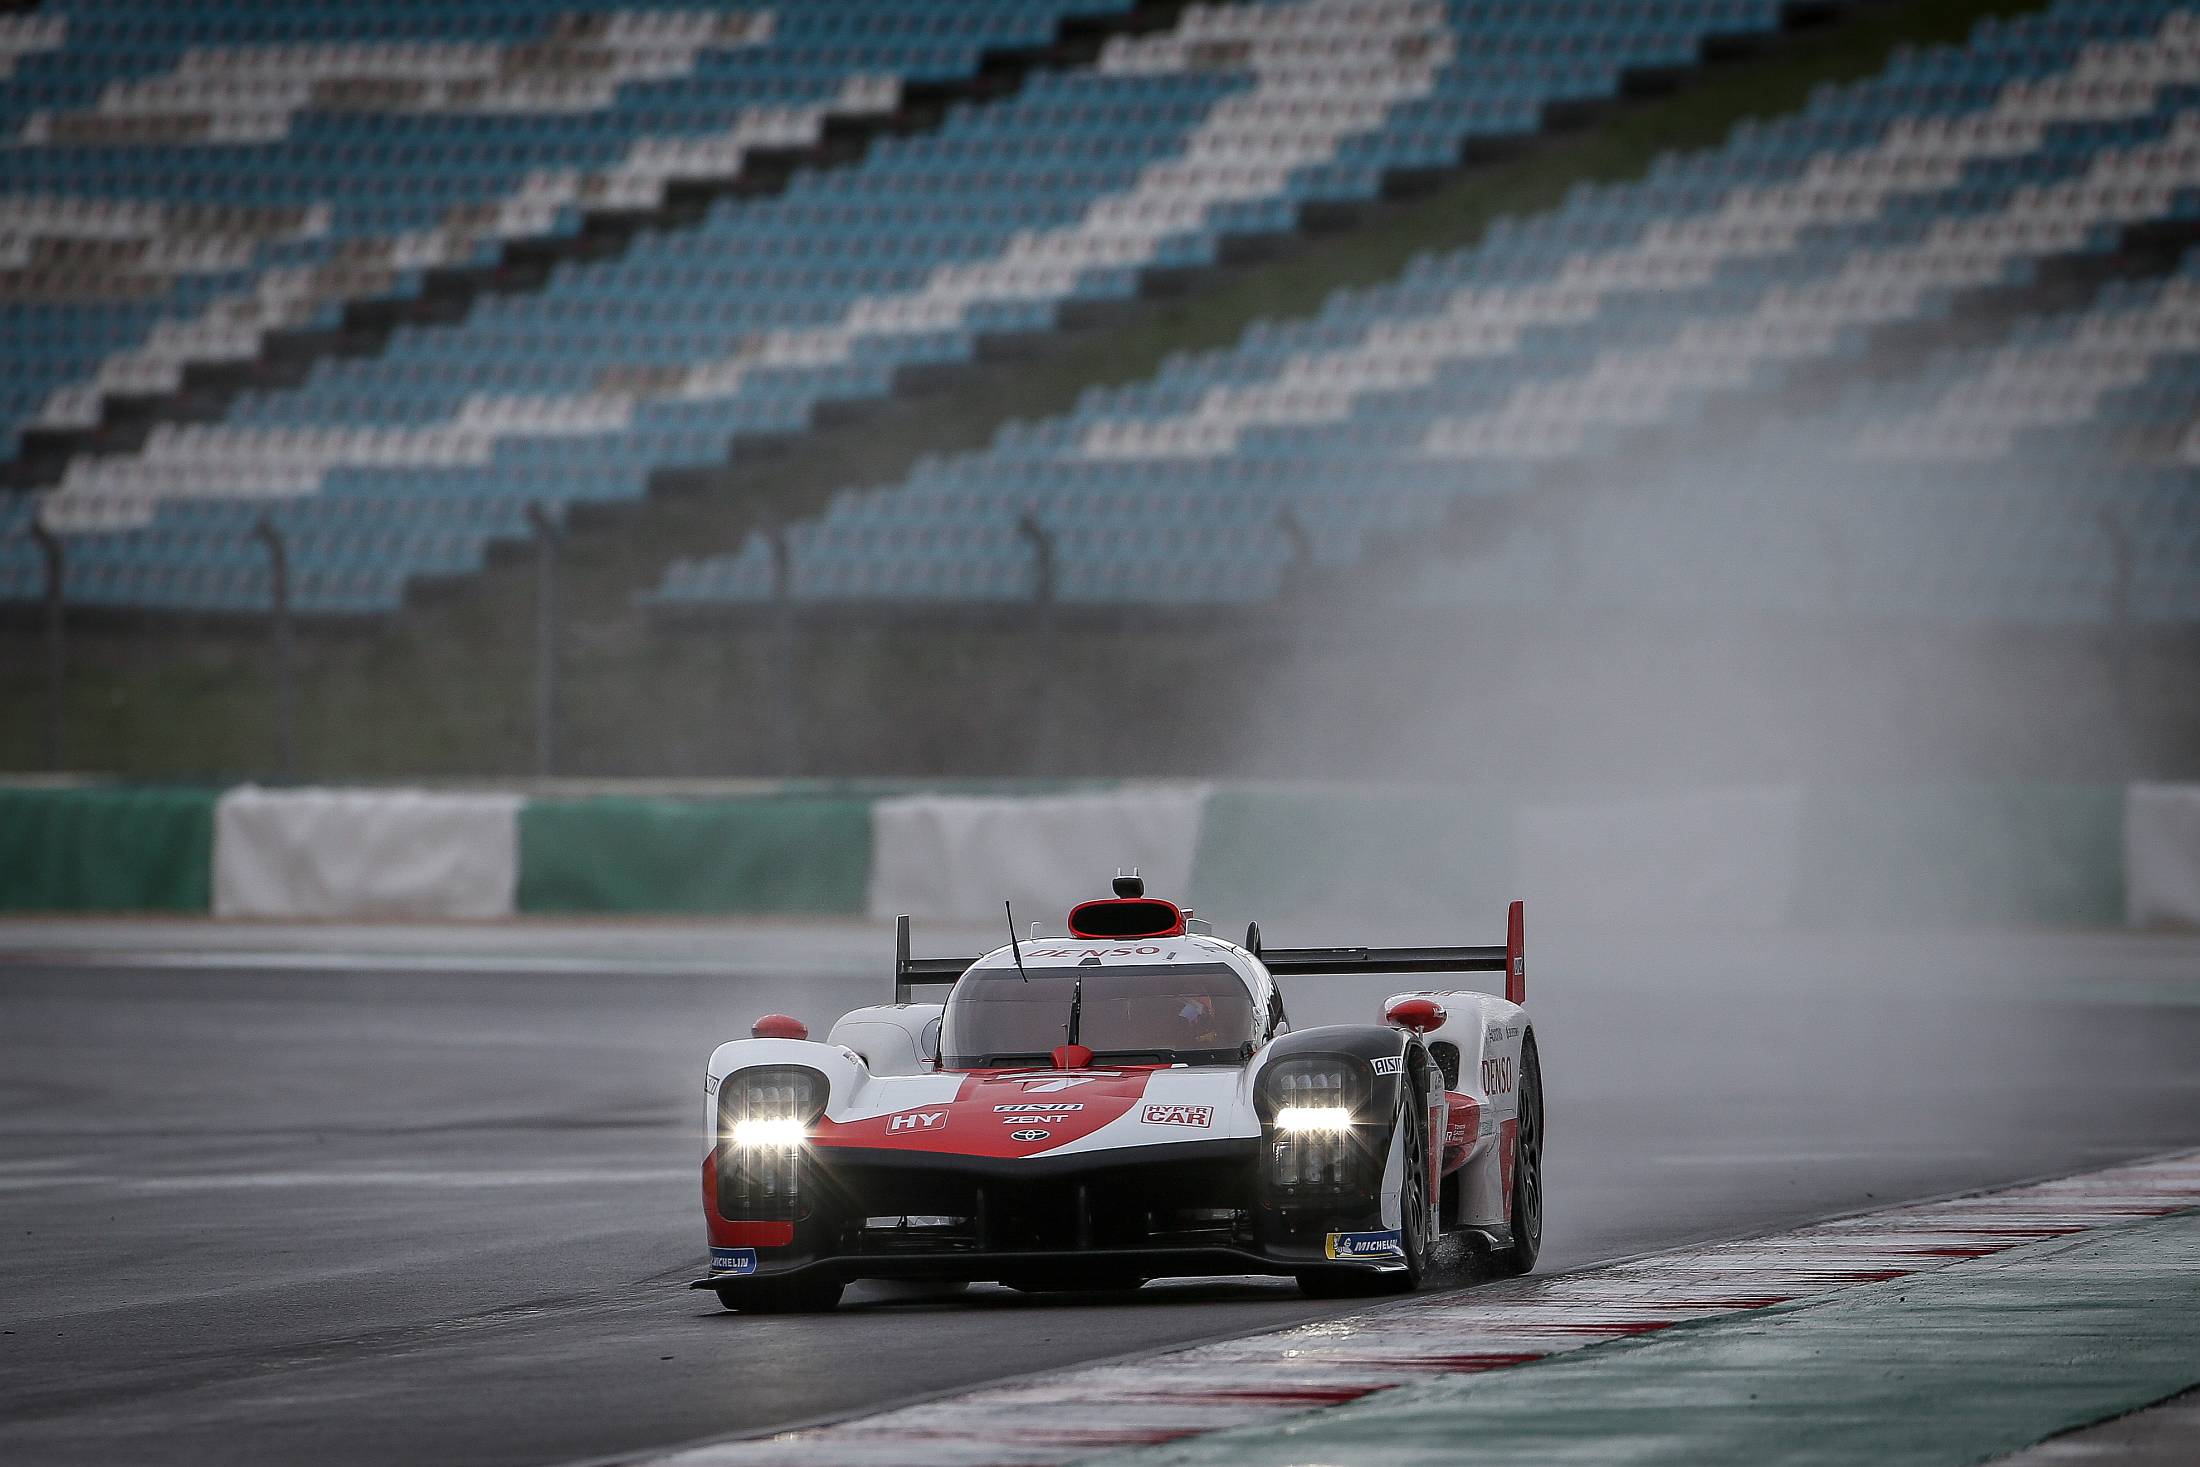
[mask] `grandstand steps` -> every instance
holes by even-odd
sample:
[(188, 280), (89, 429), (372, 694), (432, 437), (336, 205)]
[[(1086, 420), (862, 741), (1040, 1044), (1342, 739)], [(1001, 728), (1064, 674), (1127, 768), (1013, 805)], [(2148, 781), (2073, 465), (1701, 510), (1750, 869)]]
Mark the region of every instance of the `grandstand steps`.
[[(1523, 530), (1546, 530), (1605, 494), (1624, 491), (1641, 479), (1676, 471), (1723, 437), (1751, 425), (1765, 410), (1806, 411), (1854, 382), (1912, 377), (1938, 352), (2001, 345), (2026, 322), (2091, 304), (2108, 284), (2172, 275), (2189, 249), (2200, 245), (2200, 219), (2162, 218), (2127, 227), (2116, 250), (2080, 252), (2041, 259), (2027, 281), (1979, 288), (1954, 296), (1944, 317), (1874, 327), (1861, 355), (1794, 367), (1775, 385), (1734, 390), (1712, 398), (1694, 419), (1631, 429), (1603, 453), (1555, 465), (1521, 496), (1461, 499), (1442, 533), (1372, 549), (1368, 560), (1397, 565), (1473, 552)], [(857, 624), (867, 617), (961, 625), (1010, 625), (1033, 614), (1030, 605), (973, 606), (927, 601), (896, 606), (867, 601), (851, 606), (804, 602), (799, 613), (807, 624)], [(1256, 625), (1270, 607), (1205, 606), (1193, 611), (1109, 603), (1055, 609), (1054, 616), (1086, 628), (1181, 625), (1203, 618)], [(1328, 569), (1313, 566), (1301, 538), (1301, 555), (1285, 575), (1290, 594), (1334, 600), (1366, 577), (1365, 566)], [(774, 607), (731, 603), (660, 609), (655, 615), (669, 624), (756, 622), (777, 614)], [(813, 427), (822, 432), (882, 423), (897, 415), (890, 399), (821, 406)], [(730, 471), (691, 470), (667, 476), (667, 490), (703, 493), (740, 477)], [(2173, 446), (2183, 430), (2162, 428), (2152, 437), (2137, 433), (2118, 446), (2133, 456), (2153, 456)], [(743, 440), (750, 455), (783, 457), (812, 435)], [(620, 505), (601, 521), (591, 515), (584, 523), (606, 523), (633, 510)], [(929, 378), (930, 391), (947, 390), (948, 373)], [(1015, 338), (1031, 350), (1052, 338)], [(1015, 354), (1004, 344), (1003, 361)]]
[[(905, 410), (909, 402), (951, 398), (1014, 402), (1025, 370), (1035, 362), (1069, 355), (1106, 333), (1135, 333), (1164, 327), (1182, 306), (1218, 288), (1249, 266), (1291, 266), (1340, 236), (1377, 232), (1441, 193), (1471, 188), (1477, 174), (1497, 165), (1530, 162), (1635, 107), (1667, 96), (1720, 67), (1741, 65), (1798, 45), (1854, 12), (1882, 8), (1881, 0), (1788, 0), (1778, 34), (1721, 34), (1703, 43), (1704, 61), (1693, 68), (1631, 68), (1622, 73), (1619, 98), (1546, 104), (1542, 130), (1498, 139), (1470, 138), (1450, 169), (1386, 169), (1380, 198), (1369, 201), (1313, 201), (1300, 206), (1292, 231), (1223, 234), (1213, 265), (1148, 267), (1139, 272), (1137, 294), (1126, 300), (1071, 300), (1058, 305), (1049, 331), (982, 334), (970, 363), (924, 363), (897, 369), (890, 398), (820, 403), (803, 432), (737, 435), (729, 442), (726, 467), (684, 466), (657, 470), (644, 501), (574, 506), (575, 527), (593, 531), (635, 524), (661, 498), (729, 498), (747, 486), (758, 463), (778, 464), (825, 434), (883, 431), (888, 424), (915, 422), (925, 415)], [(912, 452), (857, 477), (818, 485), (779, 508), (796, 517), (822, 504), (834, 487), (901, 476), (916, 456)], [(750, 523), (730, 514), (715, 529), (735, 545)], [(925, 444), (926, 451), (943, 452), (980, 445), (982, 436)], [(994, 422), (1051, 409), (1045, 404), (1028, 409), (1004, 408)], [(670, 537), (686, 553), (696, 553), (690, 534)]]
[[(1326, 261), (1324, 245), (1407, 216), (1432, 181), (1444, 200), (1471, 194), (1487, 174), (1480, 164), (1577, 145), (1583, 134), (1563, 131), (1509, 150), (1467, 151), (1459, 171), (1395, 181), (1392, 198), (1364, 209), (1302, 218), (1299, 233), (1231, 239), (1222, 269), (1155, 275), (1143, 300), (1064, 320), (1065, 332), (990, 338), (978, 367), (905, 372), (891, 400), (825, 407), (812, 432), (740, 440), (733, 446), (738, 470), (711, 466), (667, 469), (652, 481), (652, 501), (575, 508), (566, 573), (568, 699), (578, 723), (591, 705), (631, 701), (648, 677), (673, 677), (702, 666), (737, 718), (755, 689), (742, 681), (751, 643), (770, 638), (768, 621), (722, 638), (661, 636), (630, 600), (633, 589), (655, 583), (665, 556), (736, 539), (762, 516), (793, 518), (821, 504), (838, 487), (899, 479), (916, 455), (984, 443), (1003, 418), (1053, 412), (1061, 405), (1027, 383), (1032, 365), (1090, 350), (1103, 336), (1178, 333), (1202, 295), (1248, 266)], [(497, 709), (496, 719), (516, 725), (525, 690), (534, 551), (527, 541), (492, 546), (487, 574), (422, 577), (405, 612), (394, 621), (315, 623), (341, 635), (305, 661), (330, 671), (341, 689), (322, 698), (357, 697), (380, 676), (420, 698), (423, 725), (459, 726), (441, 705), (457, 699)], [(1273, 605), (1247, 618), (1226, 612), (1059, 612), (1068, 662), (1104, 668), (1121, 649), (1106, 638), (1134, 626), (1183, 625), (1181, 641), (1213, 655), (1185, 660), (1230, 666), (1303, 612)], [(827, 685), (876, 675), (884, 688), (916, 653), (897, 643), (896, 609), (874, 605), (802, 611), (803, 625), (834, 629), (805, 647), (803, 668)], [(713, 767), (744, 757), (742, 739), (706, 732), (572, 729), (568, 745), (578, 766), (679, 758), (689, 744)], [(1487, 641), (1492, 630), (1474, 617), (1430, 615), (1430, 641)], [(229, 654), (249, 669), (264, 635), (260, 617), (229, 622)], [(369, 332), (292, 343), (298, 356), (381, 349)], [(519, 290), (526, 270), (547, 271), (558, 253), (508, 249), (504, 285)], [(961, 614), (976, 631), (1029, 624), (1033, 607), (1013, 606)], [(589, 247), (615, 253), (632, 234), (618, 216), (604, 216), (591, 227)], [(1003, 650), (1000, 678), (1048, 678), (1052, 663)], [(1540, 511), (1534, 504), (1475, 505), (1484, 532)], [(1693, 69), (1681, 76), (1645, 75), (1629, 90), (1646, 101), (1684, 89)], [(940, 691), (978, 702), (993, 678), (965, 674)], [(942, 660), (984, 660), (993, 642), (922, 650)], [(876, 701), (868, 688), (840, 699), (849, 727)], [(647, 227), (677, 227), (675, 207), (702, 207), (683, 193)], [(214, 620), (163, 616), (162, 629), (183, 635)], [(958, 748), (913, 757), (946, 767), (967, 756)], [(483, 748), (525, 749), (509, 731), (484, 738)], [(820, 692), (813, 722), (830, 726), (833, 693)], [(1565, 155), (1577, 176), (1610, 166)], [(72, 624), (126, 616), (72, 611)], [(1322, 576), (1304, 571), (1295, 584), (1316, 589)], [(1113, 365), (1076, 384), (1112, 380)], [(231, 681), (253, 687), (258, 673), (249, 670)], [(851, 769), (880, 751), (853, 751)], [(1211, 623), (1216, 635), (1198, 639), (1192, 628)], [(765, 173), (737, 185), (766, 189)], [(1855, 12), (1886, 14), (1893, 6), (1871, 5)], [(337, 654), (376, 645), (364, 658)], [(669, 695), (674, 683), (646, 684)]]
[[(179, 390), (143, 396), (109, 395), (95, 428), (26, 429), (17, 458), (0, 464), (0, 488), (37, 488), (56, 482), (78, 453), (126, 453), (141, 447), (155, 424), (212, 421), (242, 392), (295, 386), (319, 359), (377, 354), (399, 327), (462, 322), (480, 296), (537, 291), (558, 265), (616, 258), (641, 231), (692, 228), (720, 198), (778, 194), (799, 169), (844, 166), (862, 158), (874, 138), (936, 129), (956, 102), (980, 103), (1011, 94), (1034, 72), (1089, 66), (1111, 36), (1147, 34), (1172, 27), (1190, 0), (1136, 0), (1125, 12), (1067, 17), (1049, 47), (990, 49), (970, 78), (906, 86), (894, 113), (831, 117), (814, 147), (752, 150), (737, 175), (672, 183), (656, 210), (590, 210), (575, 235), (507, 241), (495, 264), (430, 270), (416, 296), (360, 298), (347, 303), (339, 329), (270, 333), (257, 356), (246, 361), (197, 363), (184, 367)], [(1478, 165), (1521, 158), (1607, 120), (1628, 105), (1668, 94), (1713, 67), (1760, 58), (1854, 10), (1882, 5), (1886, 0), (1786, 0), (1779, 33), (1716, 33), (1702, 42), (1702, 61), (1694, 67), (1629, 68), (1621, 73), (1619, 97), (1547, 103), (1538, 133), (1469, 140), (1452, 169), (1389, 169), (1378, 201), (1315, 201), (1302, 207), (1292, 233), (1226, 237), (1219, 266), (1144, 271), (1140, 295), (1164, 299), (1196, 292), (1237, 266), (1288, 257), (1294, 245), (1342, 231), (1382, 226), (1399, 205), (1423, 199)], [(1063, 331), (1115, 327), (1137, 313), (1137, 302), (1077, 303), (1056, 322)], [(1029, 361), (1030, 342), (981, 341), (980, 360)]]
[(2200, 219), (2163, 218), (2124, 228), (2116, 250), (2049, 257), (2039, 263), (2031, 280), (1968, 292), (1952, 300), (1946, 320), (1882, 329), (1871, 341), (1870, 364), (1884, 370), (1905, 370), (1936, 350), (1998, 343), (2021, 320), (2087, 304), (2110, 282), (2165, 276), (2174, 272), (2187, 249), (2200, 244)]
[[(1137, 298), (1058, 310), (1056, 330), (982, 336), (973, 364), (903, 367), (890, 397), (821, 404), (804, 432), (738, 435), (720, 463), (660, 467), (641, 500), (582, 502), (568, 507), (569, 599), (598, 619), (644, 631), (633, 617), (633, 593), (654, 585), (669, 557), (732, 548), (764, 517), (792, 520), (817, 511), (840, 487), (900, 479), (919, 454), (980, 447), (1009, 418), (1045, 416), (1068, 405), (1042, 378), (1045, 363), (1074, 360), (1110, 337), (1151, 337), (1171, 330), (1199, 300), (1251, 266), (1319, 268), (1325, 249), (1374, 234), (1429, 207), (1468, 201), (1494, 167), (1531, 168), (1586, 139), (1582, 128), (1538, 132), (1505, 151), (1463, 147), (1457, 167), (1436, 174), (1386, 174), (1384, 197), (1366, 204), (1303, 207), (1294, 232), (1228, 236), (1213, 267), (1146, 269)], [(1627, 74), (1620, 101), (1578, 114), (1585, 123), (1614, 120), (1670, 97), (1683, 81), (1750, 71), (1750, 61), (1817, 42), (1841, 18), (1868, 19), (1893, 8), (1870, 0), (1808, 1), (1784, 7), (1789, 32), (1705, 46), (1706, 62), (1677, 76), (1667, 70)], [(473, 589), (485, 600), (507, 604), (532, 598), (532, 548), (524, 540), (491, 547), (488, 574), (415, 579), (401, 621), (433, 626)], [(523, 289), (529, 275), (539, 281), (571, 241), (507, 248), (505, 265), (491, 282), (455, 271), (412, 303), (358, 302), (355, 317), (388, 311), (392, 329), (410, 310), (456, 320), (484, 289)], [(253, 385), (296, 382), (324, 355), (370, 355), (381, 350), (388, 330), (344, 330), (285, 339), (240, 374), (261, 374)], [(224, 388), (218, 369), (195, 369), (185, 392), (109, 411), (142, 436), (157, 421), (213, 419), (236, 388)], [(596, 214), (573, 249), (616, 252), (643, 226), (633, 216)], [(1182, 1), (1143, 4), (1120, 20), (1124, 26), (1154, 30), (1173, 23)], [(120, 625), (147, 619), (134, 610), (85, 608), (73, 615)], [(197, 626), (255, 625), (251, 613), (194, 617)], [(1976, 9), (2025, 9), (2034, 0), (1987, 1)], [(758, 182), (732, 181), (727, 187), (773, 187), (769, 168)], [(1014, 56), (994, 68), (995, 88), (1016, 62)], [(650, 227), (669, 227), (658, 210)]]
[[(2049, 256), (2038, 262), (2027, 280), (1977, 288), (1953, 296), (1943, 316), (1880, 325), (1869, 331), (1861, 358), (1827, 360), (1795, 368), (1770, 392), (1730, 394), (1709, 404), (1702, 422), (1714, 428), (1740, 420), (1765, 402), (1786, 410), (1809, 409), (1852, 381), (1902, 379), (1919, 371), (1938, 353), (2002, 345), (2026, 322), (2093, 304), (2104, 288), (2116, 282), (2159, 278), (2174, 274), (2187, 250), (2200, 244), (2200, 220), (2162, 217), (2123, 229), (2116, 249)], [(1688, 424), (1662, 430), (1684, 439), (1691, 435)]]
[(1639, 463), (1645, 454), (1683, 455), (1704, 436), (1747, 423), (1768, 406), (1784, 411), (1809, 410), (1856, 381), (1896, 381), (1916, 375), (1939, 353), (2004, 345), (2016, 330), (2028, 322), (2093, 304), (2106, 286), (2174, 274), (2187, 250), (2200, 245), (2200, 220), (2165, 217), (2125, 228), (2116, 250), (2049, 256), (2038, 262), (2029, 280), (1978, 288), (1952, 297), (1943, 316), (1880, 325), (1870, 329), (1860, 356), (1825, 360), (1791, 368), (1775, 386), (1724, 393), (1708, 402), (1698, 419), (1634, 430), (1612, 454)]
[(720, 198), (779, 194), (798, 170), (844, 166), (862, 158), (875, 138), (935, 130), (956, 103), (981, 103), (1014, 93), (1034, 72), (1088, 67), (1114, 35), (1142, 35), (1172, 27), (1190, 0), (1134, 0), (1125, 12), (1067, 16), (1047, 47), (991, 47), (968, 78), (904, 85), (896, 110), (885, 114), (839, 114), (827, 119), (819, 142), (812, 146), (751, 149), (734, 175), (673, 183), (655, 210), (589, 210), (576, 234), (508, 241), (493, 264), (432, 269), (415, 297), (366, 297), (348, 302), (337, 330), (270, 333), (256, 358), (239, 362), (197, 363), (184, 367), (180, 389), (153, 395), (108, 395), (97, 427), (25, 430), (17, 457), (0, 465), (0, 488), (38, 488), (58, 481), (71, 457), (80, 453), (124, 453), (140, 448), (156, 423), (209, 421), (243, 392), (293, 386), (322, 358), (374, 354), (401, 325), (430, 326), (463, 320), (480, 296), (537, 290), (557, 265), (616, 258), (641, 231), (692, 228)]
[[(1639, 491), (1640, 484), (1671, 478), (1771, 412), (1805, 414), (1859, 382), (1897, 383), (1921, 377), (1936, 355), (2004, 345), (2025, 324), (2093, 305), (2111, 284), (2173, 276), (2189, 249), (2200, 247), (2200, 219), (2162, 218), (2126, 227), (2115, 250), (2051, 256), (2038, 262), (2029, 280), (1969, 290), (1951, 298), (1945, 316), (1873, 327), (1859, 355), (1792, 367), (1777, 383), (1719, 393), (1692, 418), (1627, 430), (1597, 453), (1553, 464), (1520, 494), (1457, 501), (1441, 532), (1371, 549), (1370, 556), (1396, 569), (1498, 549), (1511, 534), (1542, 532), (1565, 536), (1568, 519), (1591, 511), (1605, 496)], [(2125, 430), (2102, 443), (2109, 459), (2157, 460), (2183, 438), (2182, 424)], [(1334, 596), (1363, 571), (1293, 571), (1294, 590)], [(2189, 633), (2160, 633), (2167, 643), (2189, 638)]]

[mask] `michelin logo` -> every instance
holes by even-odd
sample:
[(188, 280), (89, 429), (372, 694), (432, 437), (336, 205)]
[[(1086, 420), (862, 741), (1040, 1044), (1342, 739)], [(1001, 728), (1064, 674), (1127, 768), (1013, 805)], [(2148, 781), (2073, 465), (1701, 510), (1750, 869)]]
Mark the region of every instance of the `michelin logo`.
[(713, 1275), (726, 1274), (738, 1276), (753, 1275), (758, 1271), (758, 1254), (754, 1248), (742, 1247), (722, 1247), (712, 1246), (710, 1269)]
[(1331, 1260), (1382, 1259), (1401, 1260), (1405, 1257), (1400, 1230), (1391, 1230), (1364, 1232), (1332, 1232), (1325, 1236), (1325, 1256)]

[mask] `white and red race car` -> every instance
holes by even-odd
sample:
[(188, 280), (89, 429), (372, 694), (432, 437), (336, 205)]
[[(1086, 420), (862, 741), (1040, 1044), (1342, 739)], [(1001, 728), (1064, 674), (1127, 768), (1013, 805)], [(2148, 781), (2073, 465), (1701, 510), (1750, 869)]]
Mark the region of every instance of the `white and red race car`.
[[(907, 916), (897, 922), (896, 1003), (851, 1011), (818, 1043), (797, 1020), (772, 1014), (712, 1054), (705, 1081), (707, 1147), (702, 1176), (711, 1272), (694, 1283), (741, 1310), (830, 1309), (851, 1279), (994, 1280), (1024, 1289), (1129, 1288), (1156, 1277), (1258, 1273), (1294, 1275), (1306, 1293), (1324, 1296), (1415, 1288), (1439, 1234), (1461, 1232), (1504, 1274), (1532, 1268), (1541, 1238), (1543, 1107), (1535, 1036), (1526, 1010), (1522, 904), (1512, 903), (1504, 947), (1263, 949), (1256, 925), (1243, 945), (1216, 939), (1132, 876), (1117, 878), (1115, 898), (1080, 903), (1068, 914), (1069, 937), (1018, 940), (976, 959), (911, 959)], [(1389, 999), (1380, 1023), (1292, 1029), (1277, 976), (1503, 972), (1505, 992), (1408, 992)], [(944, 1004), (912, 1002), (917, 988), (952, 985)]]

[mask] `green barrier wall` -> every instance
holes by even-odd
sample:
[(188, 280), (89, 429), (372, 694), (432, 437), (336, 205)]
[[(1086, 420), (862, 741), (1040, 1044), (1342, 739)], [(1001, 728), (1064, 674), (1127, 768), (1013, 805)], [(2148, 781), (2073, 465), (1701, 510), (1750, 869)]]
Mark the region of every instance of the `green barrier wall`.
[(1269, 937), (1295, 941), (1310, 940), (1293, 916), (1303, 913), (1395, 918), (1450, 932), (1501, 930), (1516, 866), (1511, 802), (1492, 793), (1451, 788), (1316, 786), (1218, 789), (1208, 797), (1188, 898), (1200, 914), (1224, 925), (1258, 919)]
[(207, 912), (209, 905), (215, 792), (189, 789), (0, 789), (0, 911), (160, 911)]
[(725, 800), (603, 798), (531, 801), (521, 809), (518, 910), (525, 912), (841, 914), (865, 911), (871, 847), (870, 801), (861, 798), (773, 795)]
[(2123, 921), (2122, 787), (2118, 786), (1977, 783), (1811, 790), (1806, 793), (1791, 919), (1804, 926), (1836, 925), (1861, 919), (1937, 923), (1994, 922), (2113, 925)]

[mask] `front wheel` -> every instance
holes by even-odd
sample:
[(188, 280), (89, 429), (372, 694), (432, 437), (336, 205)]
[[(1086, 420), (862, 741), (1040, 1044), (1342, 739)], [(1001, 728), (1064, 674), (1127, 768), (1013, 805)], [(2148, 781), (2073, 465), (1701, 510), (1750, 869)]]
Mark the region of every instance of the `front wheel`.
[(1415, 1104), (1415, 1093), (1410, 1085), (1401, 1085), (1401, 1109), (1396, 1123), (1404, 1143), (1400, 1206), (1400, 1236), (1405, 1268), (1386, 1272), (1313, 1268), (1296, 1274), (1300, 1291), (1310, 1298), (1329, 1299), (1412, 1292), (1419, 1287), (1426, 1267), (1430, 1231), (1429, 1154), (1424, 1111)]
[(801, 1313), (830, 1311), (838, 1306), (844, 1287), (840, 1281), (827, 1278), (796, 1277), (788, 1279), (760, 1279), (718, 1284), (715, 1291), (722, 1306), (729, 1310), (750, 1313)]
[(1545, 1130), (1539, 1061), (1533, 1032), (1524, 1039), (1521, 1058), (1518, 1122), (1514, 1145), (1514, 1181), (1509, 1219), (1513, 1245), (1490, 1252), (1491, 1271), (1502, 1276), (1524, 1275), (1532, 1269), (1539, 1255), (1544, 1209), (1542, 1160)]

